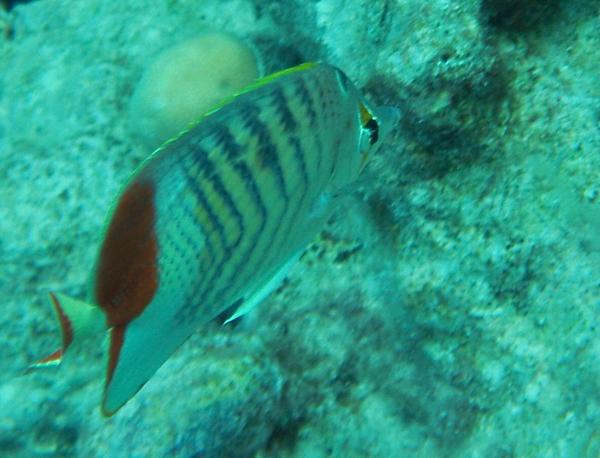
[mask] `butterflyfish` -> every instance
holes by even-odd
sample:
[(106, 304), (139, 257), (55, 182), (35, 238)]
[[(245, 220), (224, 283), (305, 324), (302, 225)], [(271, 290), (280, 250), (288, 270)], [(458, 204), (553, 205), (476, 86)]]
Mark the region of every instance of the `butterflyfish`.
[(109, 213), (85, 301), (53, 293), (49, 294), (62, 331), (62, 347), (33, 366), (58, 365), (68, 349), (83, 342), (88, 335), (106, 333), (106, 374), (101, 412), (111, 416), (139, 391), (155, 372), (199, 326), (238, 305), (230, 320), (247, 312), (275, 289), (329, 216), (338, 196), (358, 177), (370, 152), (378, 146), (400, 116), (394, 107), (371, 107), (341, 70), (323, 63), (307, 63), (264, 77), (219, 104), (178, 135), (164, 143), (136, 169), (115, 200)]

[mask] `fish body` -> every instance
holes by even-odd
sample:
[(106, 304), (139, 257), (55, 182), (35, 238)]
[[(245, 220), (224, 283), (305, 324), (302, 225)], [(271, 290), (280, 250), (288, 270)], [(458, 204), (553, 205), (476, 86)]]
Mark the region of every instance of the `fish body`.
[(339, 194), (358, 177), (368, 154), (397, 114), (370, 108), (343, 72), (327, 64), (308, 63), (263, 78), (213, 109), (186, 130), (164, 144), (139, 166), (118, 196), (108, 218), (86, 301), (79, 301), (59, 295), (51, 295), (63, 332), (63, 347), (39, 363), (43, 365), (59, 361), (67, 347), (99, 329), (109, 329), (107, 372), (102, 411), (110, 416), (132, 397), (166, 360), (202, 323), (212, 319), (235, 305), (239, 305), (232, 318), (245, 313), (274, 289), (327, 219)]

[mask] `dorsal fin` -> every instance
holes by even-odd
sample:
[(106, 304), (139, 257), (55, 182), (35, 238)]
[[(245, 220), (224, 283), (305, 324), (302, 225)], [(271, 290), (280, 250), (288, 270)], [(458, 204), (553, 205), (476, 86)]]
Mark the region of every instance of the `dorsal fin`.
[(307, 62), (268, 75), (258, 79), (229, 96), (224, 98), (204, 113), (197, 119), (189, 123), (187, 127), (182, 130), (178, 134), (164, 142), (158, 149), (154, 151), (151, 157), (157, 155), (167, 146), (175, 141), (195, 127), (207, 117), (213, 114), (232, 102), (240, 96), (260, 88), (268, 85), (284, 76), (311, 69), (319, 65), (319, 62)]

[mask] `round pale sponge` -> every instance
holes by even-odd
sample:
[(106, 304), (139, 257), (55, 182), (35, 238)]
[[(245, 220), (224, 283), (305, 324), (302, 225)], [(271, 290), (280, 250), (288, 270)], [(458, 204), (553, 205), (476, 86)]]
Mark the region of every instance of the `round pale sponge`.
[(230, 95), (255, 80), (259, 74), (256, 56), (252, 49), (239, 39), (229, 34), (221, 32), (207, 32), (197, 37), (184, 41), (159, 54), (146, 70), (132, 96), (129, 113), (132, 130), (146, 145), (153, 148), (172, 137), (185, 128), (222, 99)]

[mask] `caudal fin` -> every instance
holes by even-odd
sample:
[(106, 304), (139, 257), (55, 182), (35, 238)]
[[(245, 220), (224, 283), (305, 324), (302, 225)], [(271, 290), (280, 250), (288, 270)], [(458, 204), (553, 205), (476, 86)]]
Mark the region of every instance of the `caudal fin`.
[(73, 344), (85, 339), (88, 335), (105, 328), (103, 313), (99, 308), (82, 301), (74, 299), (61, 294), (50, 293), (50, 298), (60, 326), (62, 337), (62, 342), (59, 348), (43, 358), (30, 365), (29, 369), (52, 366), (60, 364), (65, 353)]

